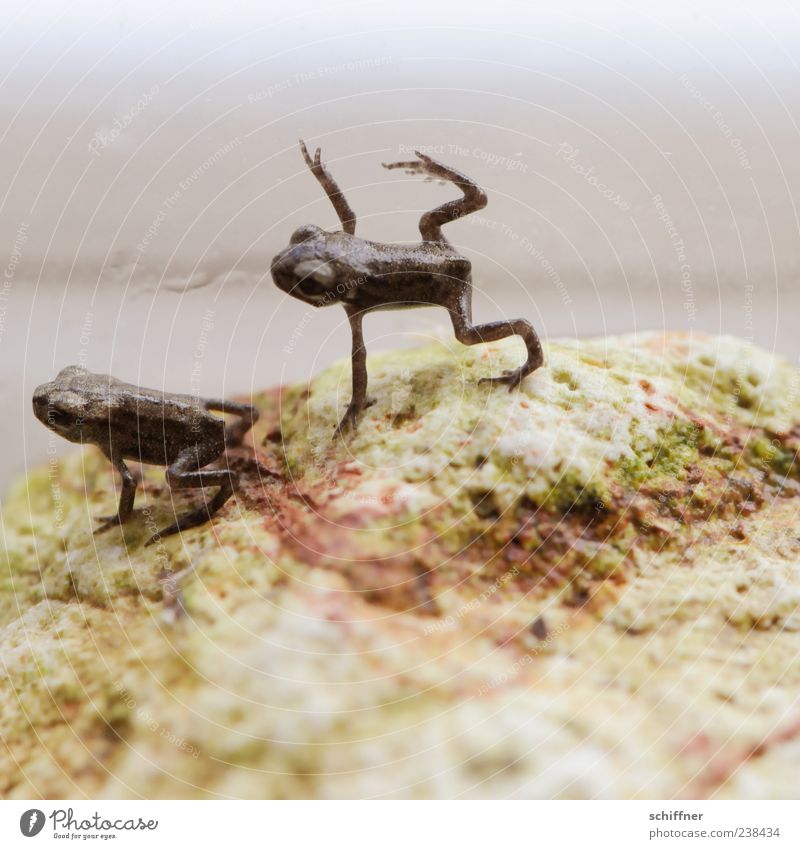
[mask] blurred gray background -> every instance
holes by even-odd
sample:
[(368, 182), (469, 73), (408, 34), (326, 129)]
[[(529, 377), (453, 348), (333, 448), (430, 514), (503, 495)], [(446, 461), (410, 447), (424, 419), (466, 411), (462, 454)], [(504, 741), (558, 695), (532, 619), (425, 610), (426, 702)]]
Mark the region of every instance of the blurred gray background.
[[(736, 334), (797, 360), (800, 163), (800, 13), (789, 2), (483, 3), (155, 2), (30, 2), (0, 22), (0, 265), (0, 396), (3, 400), (1, 486), (46, 455), (48, 434), (29, 412), (32, 388), (71, 362), (142, 384), (220, 396), (308, 378), (330, 361), (349, 355), (349, 333), (340, 307), (315, 311), (275, 290), (268, 272), (270, 259), (304, 221), (335, 228), (335, 214), (298, 154), (297, 138), (318, 146), (358, 215), (358, 234), (379, 240), (415, 241), (420, 212), (453, 196), (453, 189), (380, 168), (380, 162), (406, 158), (416, 145), (472, 176), (490, 195), (487, 209), (448, 228), (448, 236), (474, 263), (476, 319), (525, 314), (546, 338), (662, 328)], [(370, 350), (419, 343), (435, 333), (451, 333), (441, 310), (378, 314), (365, 323)]]

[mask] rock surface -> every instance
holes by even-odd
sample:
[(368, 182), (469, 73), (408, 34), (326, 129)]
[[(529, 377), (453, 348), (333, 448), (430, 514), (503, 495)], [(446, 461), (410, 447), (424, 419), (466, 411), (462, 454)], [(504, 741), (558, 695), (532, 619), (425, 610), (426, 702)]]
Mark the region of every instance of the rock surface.
[(229, 455), (246, 484), (212, 523), (144, 549), (154, 523), (163, 527), (191, 498), (169, 493), (161, 469), (146, 468), (136, 516), (123, 529), (92, 537), (92, 515), (108, 513), (116, 499), (111, 468), (90, 448), (35, 471), (5, 499), (0, 574), (0, 796), (27, 797), (797, 797), (800, 793), (800, 544), (798, 540), (800, 413), (800, 374), (786, 363), (737, 339), (642, 335), (549, 344), (544, 366), (512, 393), (478, 381), (518, 362), (517, 341), (467, 348), (451, 343), (370, 358), (371, 391), (375, 398), (353, 439), (331, 439), (350, 387), (347, 363), (334, 366), (309, 385), (265, 393), (256, 400), (264, 412), (250, 444)]

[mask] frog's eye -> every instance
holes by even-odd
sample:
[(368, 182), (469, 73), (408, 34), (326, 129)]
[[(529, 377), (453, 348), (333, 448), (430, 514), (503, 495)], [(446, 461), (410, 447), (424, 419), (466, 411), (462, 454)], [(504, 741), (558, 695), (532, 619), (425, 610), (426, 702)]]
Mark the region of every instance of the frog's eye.
[(303, 225), (295, 230), (290, 239), (290, 244), (295, 245), (307, 241), (315, 236), (320, 232), (320, 228), (314, 225)]
[(86, 410), (85, 400), (76, 392), (63, 390), (53, 393), (50, 397), (47, 407), (48, 420), (52, 418), (55, 423), (66, 424), (72, 424), (84, 417)]
[(310, 278), (319, 283), (324, 285), (333, 281), (336, 275), (334, 269), (327, 263), (316, 260), (306, 260), (297, 264), (294, 269), (296, 276), (302, 279)]
[(88, 374), (86, 369), (77, 365), (74, 365), (63, 368), (56, 377), (56, 381), (64, 381), (70, 378), (79, 377)]
[(70, 424), (73, 417), (69, 412), (55, 407), (48, 407), (47, 412), (47, 420), (48, 424), (58, 426), (66, 426)]

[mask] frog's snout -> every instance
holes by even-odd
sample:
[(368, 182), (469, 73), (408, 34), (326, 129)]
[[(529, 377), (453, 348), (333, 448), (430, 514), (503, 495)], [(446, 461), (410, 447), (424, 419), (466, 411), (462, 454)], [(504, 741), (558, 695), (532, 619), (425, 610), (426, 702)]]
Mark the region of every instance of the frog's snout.
[(49, 384), (43, 384), (35, 388), (32, 401), (34, 414), (38, 420), (46, 424), (48, 416), (48, 410)]
[(275, 256), (272, 261), (271, 266), (271, 271), (273, 280), (278, 287), (289, 294), (298, 281), (295, 273), (295, 269), (298, 264), (298, 258), (293, 247), (291, 246)]

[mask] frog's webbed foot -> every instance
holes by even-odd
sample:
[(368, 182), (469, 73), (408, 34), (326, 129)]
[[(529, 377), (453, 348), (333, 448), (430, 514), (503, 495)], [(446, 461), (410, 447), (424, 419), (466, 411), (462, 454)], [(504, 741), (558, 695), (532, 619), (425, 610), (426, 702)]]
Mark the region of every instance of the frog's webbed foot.
[(94, 519), (102, 524), (94, 530), (93, 534), (96, 535), (106, 531), (112, 528), (120, 526), (124, 520), (117, 514), (110, 516), (96, 516)]
[(420, 219), (419, 228), (424, 241), (447, 242), (441, 230), (442, 226), (485, 207), (487, 202), (486, 194), (473, 180), (460, 172), (437, 161), (416, 149), (416, 160), (404, 161), (382, 164), (386, 169), (403, 169), (410, 175), (424, 175), (427, 180), (436, 180), (451, 182), (461, 190), (463, 198), (449, 201), (424, 214)]
[(356, 431), (361, 412), (375, 403), (376, 399), (372, 398), (368, 398), (362, 403), (351, 401), (334, 433), (334, 437), (342, 435), (349, 431), (353, 433)]
[(525, 366), (514, 370), (506, 370), (499, 376), (481, 378), (479, 383), (501, 384), (507, 384), (511, 392), (520, 385), (522, 381), (527, 375), (529, 371)]
[(360, 410), (352, 404), (350, 404), (340, 422), (334, 432), (334, 438), (349, 432), (355, 432), (358, 422), (358, 417)]
[(470, 307), (466, 300), (449, 309), (456, 337), (462, 344), (473, 345), (492, 342), (514, 335), (520, 336), (525, 343), (528, 353), (526, 363), (514, 370), (506, 370), (500, 376), (481, 378), (480, 383), (487, 382), (493, 384), (507, 384), (510, 391), (518, 387), (524, 378), (543, 364), (543, 354), (541, 344), (538, 337), (530, 323), (524, 319), (498, 321), (476, 326), (471, 324)]
[(209, 521), (233, 493), (232, 487), (228, 491), (223, 487), (211, 501), (203, 506), (182, 516), (170, 525), (158, 531), (146, 541), (145, 546), (153, 545), (161, 539), (203, 524)]
[(95, 535), (121, 525), (132, 516), (136, 489), (136, 480), (123, 460), (107, 455), (122, 478), (122, 487), (117, 514), (94, 517), (102, 524), (94, 530)]
[(104, 524), (115, 523), (119, 523), (119, 514), (109, 515), (95, 516), (94, 519), (96, 521)]
[(429, 171), (427, 163), (421, 159), (416, 160), (402, 161), (387, 163), (381, 163), (386, 170), (403, 169), (408, 175), (425, 175), (426, 179), (430, 180), (434, 178)]
[(114, 515), (95, 516), (94, 520), (101, 523), (93, 532), (94, 536), (110, 529), (120, 527), (126, 523), (130, 519), (139, 512), (132, 509), (127, 512), (120, 512)]

